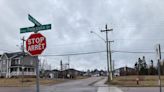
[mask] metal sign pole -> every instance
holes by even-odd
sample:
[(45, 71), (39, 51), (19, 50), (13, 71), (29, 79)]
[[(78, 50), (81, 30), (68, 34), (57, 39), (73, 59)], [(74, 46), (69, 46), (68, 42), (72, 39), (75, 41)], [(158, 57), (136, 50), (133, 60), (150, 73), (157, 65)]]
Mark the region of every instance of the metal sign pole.
[(40, 92), (39, 79), (39, 61), (37, 57), (38, 56), (34, 56), (36, 63), (36, 92)]

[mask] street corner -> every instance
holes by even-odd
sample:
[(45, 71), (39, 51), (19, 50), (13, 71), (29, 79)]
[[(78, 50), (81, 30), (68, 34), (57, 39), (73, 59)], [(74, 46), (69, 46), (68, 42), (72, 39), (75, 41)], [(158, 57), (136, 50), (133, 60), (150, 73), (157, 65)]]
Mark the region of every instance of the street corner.
[(97, 91), (98, 92), (124, 92), (122, 90), (117, 87), (99, 87)]

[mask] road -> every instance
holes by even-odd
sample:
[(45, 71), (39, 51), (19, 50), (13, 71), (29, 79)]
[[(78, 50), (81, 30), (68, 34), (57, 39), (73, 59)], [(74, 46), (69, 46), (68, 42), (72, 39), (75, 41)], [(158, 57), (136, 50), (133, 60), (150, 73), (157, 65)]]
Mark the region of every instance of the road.
[(63, 83), (56, 85), (51, 86), (46, 89), (42, 90), (42, 92), (96, 92), (97, 90), (97, 88), (92, 86), (93, 83), (101, 79), (101, 77), (91, 77), (91, 78), (79, 80), (69, 82)]
[[(97, 92), (97, 87), (92, 86), (93, 83), (103, 78), (101, 77), (93, 77), (89, 78), (80, 80), (76, 80), (70, 81), (63, 83), (50, 86), (41, 86), (40, 88), (40, 92)], [(35, 87), (25, 87), (23, 88), (19, 87), (21, 88), (17, 87), (0, 87), (0, 92), (35, 92)]]
[[(68, 81), (68, 82), (63, 83), (50, 86), (41, 86), (40, 88), (40, 92), (159, 92), (159, 88), (157, 87), (118, 87), (120, 88), (113, 86), (108, 86), (103, 83), (106, 81), (106, 78), (100, 77), (91, 77), (91, 78), (79, 80)], [(0, 87), (0, 92), (35, 92), (35, 87), (26, 87), (22, 88), (18, 87)], [(163, 89), (164, 91), (164, 88)]]

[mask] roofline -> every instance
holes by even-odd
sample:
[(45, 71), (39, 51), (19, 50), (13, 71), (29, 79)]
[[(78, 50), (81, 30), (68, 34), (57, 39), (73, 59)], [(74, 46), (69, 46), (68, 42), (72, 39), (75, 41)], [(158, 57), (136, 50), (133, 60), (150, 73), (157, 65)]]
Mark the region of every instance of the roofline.
[(7, 58), (8, 59), (9, 59), (6, 54), (7, 53), (3, 53), (1, 57), (1, 59), (3, 55), (4, 57), (4, 54)]
[(119, 70), (121, 68), (126, 68), (126, 67), (132, 69), (136, 70), (135, 69), (135, 68), (130, 67), (126, 66), (124, 67), (122, 67), (115, 69), (112, 71), (117, 70)]

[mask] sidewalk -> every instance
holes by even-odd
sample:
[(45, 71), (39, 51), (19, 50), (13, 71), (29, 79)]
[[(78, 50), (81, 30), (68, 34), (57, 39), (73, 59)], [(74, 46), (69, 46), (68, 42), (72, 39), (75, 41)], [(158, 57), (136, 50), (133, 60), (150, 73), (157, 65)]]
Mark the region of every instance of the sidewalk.
[(94, 86), (98, 87), (97, 92), (124, 92), (122, 90), (114, 86), (111, 86), (104, 84), (106, 82), (107, 78), (104, 78), (104, 79), (94, 84)]
[(116, 87), (99, 87), (97, 91), (98, 92), (124, 92), (122, 90)]

